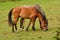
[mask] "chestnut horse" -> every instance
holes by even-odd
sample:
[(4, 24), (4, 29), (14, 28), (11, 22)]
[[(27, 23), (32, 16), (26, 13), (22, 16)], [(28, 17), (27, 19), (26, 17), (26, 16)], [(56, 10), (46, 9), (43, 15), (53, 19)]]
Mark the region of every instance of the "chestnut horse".
[[(39, 5), (36, 5), (32, 6), (22, 6), (16, 7), (11, 9), (8, 15), (8, 21), (9, 25), (12, 25), (12, 30), (14, 33), (14, 25), (16, 30), (17, 30), (17, 25), (16, 27), (17, 23), (18, 20), (20, 16), (21, 17), (20, 24), (20, 28), (24, 28), (23, 25), (24, 18), (25, 19), (30, 19), (30, 22), (27, 28), (26, 29), (28, 32), (28, 29), (31, 23), (32, 23), (32, 28), (35, 32), (35, 26), (34, 28), (36, 18), (39, 18), (39, 22), (41, 26), (41, 27), (45, 32), (47, 29), (48, 23), (46, 19), (46, 17), (43, 11)], [(13, 16), (13, 22), (12, 19), (12, 14)]]

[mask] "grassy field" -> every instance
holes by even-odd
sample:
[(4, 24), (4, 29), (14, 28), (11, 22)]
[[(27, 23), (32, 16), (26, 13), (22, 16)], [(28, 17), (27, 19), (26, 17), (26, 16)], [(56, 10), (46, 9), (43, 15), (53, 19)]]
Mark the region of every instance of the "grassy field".
[[(60, 16), (59, 18), (60, 14), (60, 0), (20, 0), (22, 1), (8, 2), (0, 2), (0, 40), (57, 40), (56, 35), (57, 37), (57, 32), (55, 31), (59, 31), (60, 32)], [(19, 25), (19, 20), (18, 22), (18, 26), (17, 24), (18, 28), (18, 32), (14, 32), (14, 34), (11, 30), (11, 26), (10, 28), (7, 22), (7, 20), (8, 14), (11, 8), (22, 5), (36, 5), (34, 4), (39, 4), (45, 12), (46, 16), (48, 20), (48, 30), (49, 31), (45, 32), (39, 28), (39, 23), (37, 18), (35, 25), (36, 31), (34, 31), (36, 32), (32, 31), (31, 27), (29, 27), (29, 31), (28, 32), (20, 30)], [(25, 20), (24, 26), (27, 26), (27, 25), (29, 22), (29, 20)], [(60, 34), (59, 34), (58, 38), (60, 38)], [(27, 21), (28, 21), (28, 22), (27, 23)], [(25, 28), (26, 28), (26, 27), (25, 27)]]

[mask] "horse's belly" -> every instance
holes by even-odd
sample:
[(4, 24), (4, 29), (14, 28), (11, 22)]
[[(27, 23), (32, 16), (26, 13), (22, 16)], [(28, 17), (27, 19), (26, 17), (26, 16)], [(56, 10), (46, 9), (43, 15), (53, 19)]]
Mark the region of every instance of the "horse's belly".
[(30, 18), (30, 16), (31, 15), (27, 14), (20, 13), (20, 17), (25, 18)]
[(36, 17), (37, 14), (35, 13), (20, 13), (20, 17), (25, 18), (29, 18)]

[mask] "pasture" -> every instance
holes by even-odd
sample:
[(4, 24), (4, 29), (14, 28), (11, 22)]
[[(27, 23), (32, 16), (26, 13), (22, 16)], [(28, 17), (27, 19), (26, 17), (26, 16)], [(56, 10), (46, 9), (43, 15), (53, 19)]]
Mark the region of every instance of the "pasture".
[[(57, 40), (57, 38), (60, 38), (60, 33), (59, 33), (59, 36), (57, 37), (57, 33), (60, 32), (60, 17), (59, 16), (60, 16), (60, 0), (20, 0), (20, 1), (13, 1), (13, 2), (11, 1), (10, 2), (0, 2), (0, 40)], [(9, 27), (9, 25), (8, 25), (8, 14), (11, 8), (16, 7), (16, 6), (20, 6), (20, 5), (35, 5), (35, 4), (39, 4), (45, 12), (45, 13), (48, 20), (48, 31), (44, 32), (43, 30), (40, 29), (39, 22), (37, 17), (36, 23), (35, 23), (35, 29), (37, 30), (35, 32), (31, 29), (31, 26), (29, 28), (28, 32), (22, 30), (20, 30), (20, 28), (19, 28), (20, 26), (19, 26), (20, 23), (19, 24), (20, 20), (18, 21), (18, 25), (17, 26), (18, 27), (18, 32), (15, 32), (14, 33), (11, 31), (11, 27)], [(25, 29), (29, 22), (29, 20), (27, 19), (25, 20), (24, 26), (25, 26)], [(59, 39), (60, 40), (60, 39)]]

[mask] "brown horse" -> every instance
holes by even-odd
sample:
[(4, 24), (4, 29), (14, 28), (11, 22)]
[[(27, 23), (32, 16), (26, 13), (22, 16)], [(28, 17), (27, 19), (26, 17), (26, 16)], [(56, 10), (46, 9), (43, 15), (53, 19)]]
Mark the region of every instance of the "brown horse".
[[(17, 25), (16, 27), (19, 16), (20, 18), (21, 16), (20, 25), (21, 28), (24, 28), (23, 25), (24, 18), (25, 19), (30, 19), (30, 22), (27, 28), (26, 29), (27, 31), (29, 27), (32, 22), (32, 28), (35, 32), (35, 28), (34, 27), (36, 18), (39, 18), (39, 21), (41, 25), (41, 27), (45, 32), (47, 29), (48, 23), (46, 19), (46, 17), (43, 11), (39, 5), (34, 5), (36, 6), (21, 6), (14, 8), (11, 9), (8, 15), (8, 21), (9, 25), (12, 25), (12, 30), (14, 33), (14, 25), (16, 30), (17, 30)], [(12, 13), (14, 17), (13, 18), (13, 22), (12, 20), (12, 16), (11, 18)]]

